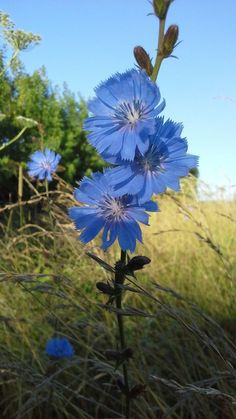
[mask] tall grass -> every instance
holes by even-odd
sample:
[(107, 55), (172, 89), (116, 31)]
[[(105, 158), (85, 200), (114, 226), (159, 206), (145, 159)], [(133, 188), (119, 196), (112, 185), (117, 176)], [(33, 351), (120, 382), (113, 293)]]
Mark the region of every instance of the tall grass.
[[(96, 281), (110, 281), (110, 273), (86, 255), (88, 251), (103, 259), (112, 266), (119, 257), (119, 248), (115, 247), (105, 254), (100, 251), (98, 242), (85, 246), (81, 245), (67, 215), (67, 207), (74, 205), (70, 187), (58, 179), (58, 187), (48, 197), (32, 188), (32, 196), (28, 202), (21, 201), (21, 215), (24, 208), (25, 225), (20, 226), (18, 204), (1, 209), (0, 276), (0, 346), (1, 350), (0, 367), (0, 417), (5, 419), (98, 418), (120, 418), (122, 409), (117, 381), (121, 372), (105, 357), (105, 350), (116, 347), (115, 317), (112, 306), (104, 307), (107, 298), (96, 290)], [(145, 245), (139, 245), (136, 254), (142, 254), (151, 258), (152, 262), (134, 278), (127, 278), (124, 311), (128, 346), (134, 349), (134, 355), (130, 362), (131, 380), (133, 384), (141, 383), (146, 385), (145, 391), (132, 401), (132, 418), (219, 418), (224, 419), (236, 417), (235, 403), (236, 377), (236, 326), (235, 285), (236, 258), (235, 253), (236, 235), (235, 202), (219, 201), (199, 202), (196, 197), (191, 179), (187, 179), (183, 186), (184, 194), (165, 194), (159, 198), (160, 213), (152, 215), (150, 227), (143, 229)], [(69, 361), (52, 362), (45, 354), (45, 342), (55, 332), (68, 337), (76, 348), (76, 355)]]

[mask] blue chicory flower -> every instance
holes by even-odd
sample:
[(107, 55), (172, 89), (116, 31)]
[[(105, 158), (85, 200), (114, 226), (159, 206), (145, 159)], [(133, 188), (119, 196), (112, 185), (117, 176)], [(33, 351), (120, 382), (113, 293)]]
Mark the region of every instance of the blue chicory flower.
[(190, 169), (196, 167), (198, 163), (198, 157), (194, 155), (186, 154), (188, 146), (186, 139), (180, 137), (183, 128), (182, 125), (169, 120), (164, 123), (162, 118), (156, 118), (156, 131), (154, 135), (149, 136), (149, 147), (143, 155), (137, 150), (133, 163), (122, 160), (121, 156), (114, 157), (104, 154), (103, 157), (111, 163), (119, 165), (109, 170), (110, 180), (114, 188), (114, 196), (121, 196), (125, 194), (137, 194), (140, 202), (145, 202), (149, 200), (153, 193), (159, 194), (165, 191), (167, 187), (171, 188), (176, 191), (180, 190), (179, 178), (188, 175)]
[(46, 352), (49, 357), (56, 358), (61, 358), (72, 357), (74, 354), (74, 349), (72, 345), (66, 337), (63, 338), (57, 337), (48, 340), (46, 346)]
[(136, 245), (136, 240), (142, 241), (142, 233), (138, 222), (148, 224), (149, 215), (144, 211), (158, 211), (158, 205), (151, 201), (139, 205), (137, 197), (133, 196), (125, 195), (118, 198), (113, 196), (113, 189), (110, 183), (109, 177), (106, 170), (104, 173), (93, 173), (92, 178), (84, 177), (81, 183), (80, 188), (75, 190), (74, 194), (77, 201), (87, 205), (83, 207), (73, 207), (69, 209), (69, 216), (74, 222), (76, 228), (82, 230), (79, 239), (84, 243), (89, 243), (103, 228), (102, 241), (102, 249), (106, 250), (117, 239), (122, 250), (129, 250), (134, 253)]
[(31, 159), (28, 163), (27, 165), (28, 169), (28, 172), (30, 176), (38, 178), (39, 180), (43, 180), (45, 179), (49, 181), (53, 180), (51, 175), (55, 172), (59, 162), (61, 158), (61, 156), (53, 151), (47, 148), (43, 151), (36, 151), (31, 155)]
[(95, 90), (97, 97), (88, 102), (88, 108), (94, 116), (87, 118), (84, 123), (84, 129), (89, 131), (88, 138), (90, 142), (98, 151), (101, 155), (104, 151), (112, 155), (116, 155), (120, 153), (122, 159), (132, 161), (135, 156), (136, 147), (142, 156), (147, 150), (149, 145), (148, 140), (148, 135), (155, 133), (155, 117), (165, 108), (165, 100), (157, 106), (160, 101), (160, 93), (156, 84), (149, 78), (144, 70), (140, 71), (133, 69), (122, 74), (118, 73), (99, 85)]

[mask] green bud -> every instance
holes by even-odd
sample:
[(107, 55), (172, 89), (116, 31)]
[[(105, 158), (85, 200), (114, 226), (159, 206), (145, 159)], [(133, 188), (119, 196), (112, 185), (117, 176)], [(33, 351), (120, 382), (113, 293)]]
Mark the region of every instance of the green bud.
[(153, 6), (155, 14), (159, 19), (165, 19), (166, 15), (167, 15), (168, 9), (172, 1), (173, 0), (153, 0)]
[(164, 59), (170, 56), (175, 48), (179, 33), (179, 29), (177, 25), (171, 25), (168, 29), (164, 36), (163, 44), (161, 52), (161, 53)]
[(148, 257), (144, 256), (134, 256), (128, 263), (126, 266), (126, 272), (131, 272), (142, 269), (145, 265), (150, 263), (151, 261)]
[(149, 76), (151, 75), (153, 70), (153, 66), (151, 62), (150, 56), (148, 54), (142, 46), (136, 46), (133, 51), (136, 61), (141, 69), (144, 69)]

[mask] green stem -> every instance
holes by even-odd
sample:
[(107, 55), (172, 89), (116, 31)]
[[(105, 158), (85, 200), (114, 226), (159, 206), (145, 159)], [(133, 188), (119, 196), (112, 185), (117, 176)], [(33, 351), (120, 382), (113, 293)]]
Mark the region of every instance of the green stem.
[(51, 383), (51, 386), (49, 392), (48, 398), (46, 402), (45, 403), (44, 412), (43, 416), (45, 419), (49, 419), (51, 418), (53, 402), (54, 391), (53, 387), (53, 383)]
[(0, 146), (0, 151), (2, 151), (3, 150), (14, 142), (18, 140), (26, 130), (27, 128), (28, 127), (24, 127), (16, 136), (7, 143), (4, 144)]
[(49, 199), (49, 192), (48, 181), (49, 180), (45, 179), (45, 189), (47, 198)]
[[(122, 366), (123, 370), (123, 375), (125, 390), (126, 397), (125, 418), (128, 419), (130, 418), (130, 407), (129, 388), (128, 371), (126, 361), (125, 361)], [(125, 339), (124, 327), (123, 318), (122, 314), (118, 313), (117, 314), (117, 319), (119, 332), (120, 346), (120, 350), (122, 351), (126, 348)], [(116, 297), (116, 306), (118, 310), (122, 310), (122, 292), (118, 287), (118, 293)], [(119, 269), (116, 274), (115, 280), (116, 284), (123, 284), (125, 278), (123, 273), (122, 275)], [(120, 262), (124, 264), (126, 263), (126, 251), (121, 250), (121, 255)]]
[(122, 250), (121, 251), (121, 259), (120, 259), (122, 263), (126, 264), (126, 251)]
[(22, 163), (19, 164), (18, 179), (18, 201), (20, 213), (20, 227), (22, 227), (24, 223), (24, 215), (22, 203), (23, 193), (23, 170)]
[(57, 253), (56, 248), (55, 231), (55, 226), (52, 212), (51, 205), (49, 197), (49, 186), (48, 181), (49, 180), (45, 179), (45, 189), (47, 198), (47, 202), (49, 217), (51, 225), (52, 230), (54, 237), (53, 244), (54, 256), (55, 258)]
[(156, 81), (160, 68), (163, 58), (161, 51), (162, 51), (162, 47), (164, 38), (165, 28), (165, 24), (166, 18), (159, 20), (159, 28), (158, 41), (157, 54), (151, 78), (154, 81)]
[(0, 72), (0, 77), (1, 79), (10, 67), (11, 66), (14, 59), (16, 58), (20, 51), (17, 48), (13, 54), (10, 60), (3, 70), (4, 71)]

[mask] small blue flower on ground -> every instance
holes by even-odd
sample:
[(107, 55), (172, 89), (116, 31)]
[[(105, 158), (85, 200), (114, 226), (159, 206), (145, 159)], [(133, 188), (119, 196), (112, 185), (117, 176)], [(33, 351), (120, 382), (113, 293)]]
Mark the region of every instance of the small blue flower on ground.
[(114, 243), (117, 238), (120, 246), (122, 250), (129, 250), (134, 253), (136, 245), (136, 240), (142, 241), (142, 233), (138, 223), (148, 224), (149, 216), (145, 211), (158, 211), (158, 205), (151, 201), (139, 205), (138, 201), (136, 196), (125, 195), (118, 198), (113, 196), (113, 189), (110, 184), (110, 180), (106, 171), (103, 173), (94, 173), (91, 178), (85, 177), (80, 184), (80, 188), (75, 190), (75, 198), (78, 201), (87, 205), (83, 207), (73, 207), (69, 209), (69, 216), (74, 222), (76, 228), (82, 230), (79, 239), (84, 243), (89, 243), (103, 228), (102, 241), (102, 249), (106, 250), (110, 246)]
[(115, 157), (104, 155), (104, 158), (111, 163), (120, 165), (109, 170), (110, 180), (114, 188), (114, 196), (121, 196), (124, 194), (138, 194), (139, 202), (144, 202), (150, 199), (153, 193), (159, 194), (165, 191), (167, 187), (171, 188), (177, 192), (180, 188), (179, 181), (180, 177), (188, 175), (190, 169), (196, 167), (198, 163), (198, 157), (194, 155), (186, 154), (188, 146), (186, 139), (180, 137), (183, 126), (168, 119), (164, 124), (162, 118), (156, 118), (156, 134), (149, 136), (149, 148), (143, 155), (137, 150), (134, 161), (129, 163), (121, 159), (121, 156)]
[(33, 177), (40, 179), (38, 180), (43, 180), (45, 179), (49, 181), (53, 180), (51, 175), (55, 172), (59, 162), (61, 158), (61, 156), (53, 151), (47, 148), (43, 151), (36, 151), (31, 155), (31, 159), (28, 163), (27, 165), (28, 169), (28, 174)]
[(46, 346), (46, 352), (49, 357), (56, 358), (72, 357), (74, 354), (74, 348), (66, 337), (62, 338), (56, 337), (48, 340)]
[(87, 118), (84, 123), (84, 129), (89, 131), (88, 138), (91, 144), (96, 147), (99, 153), (107, 152), (112, 155), (116, 155), (120, 153), (122, 159), (131, 161), (134, 159), (136, 147), (142, 155), (148, 148), (148, 135), (155, 133), (155, 117), (164, 109), (165, 105), (164, 101), (157, 106), (160, 101), (160, 93), (158, 88), (154, 82), (150, 80), (145, 71), (140, 71), (132, 69), (122, 74), (118, 73), (99, 85), (95, 91), (97, 97), (91, 100), (88, 104), (88, 109), (92, 112), (94, 116)]

